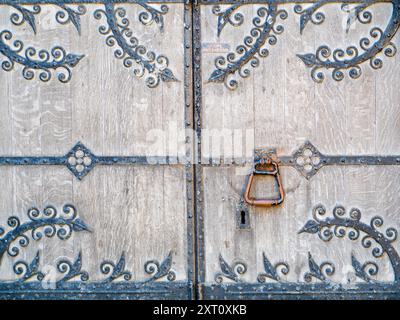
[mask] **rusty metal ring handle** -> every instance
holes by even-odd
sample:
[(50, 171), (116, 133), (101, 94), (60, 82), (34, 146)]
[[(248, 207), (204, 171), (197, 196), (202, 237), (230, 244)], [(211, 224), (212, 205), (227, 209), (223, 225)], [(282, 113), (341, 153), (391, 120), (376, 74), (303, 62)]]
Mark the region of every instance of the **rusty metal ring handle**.
[[(253, 173), (250, 174), (247, 185), (244, 195), (244, 199), (246, 203), (250, 205), (262, 207), (266, 207), (275, 206), (280, 204), (284, 201), (285, 195), (279, 171), (278, 163), (270, 159), (265, 160), (263, 159), (256, 163)], [(257, 199), (250, 197), (250, 193), (251, 189), (254, 179), (255, 175), (273, 175), (278, 186), (279, 192), (279, 197), (274, 199)]]

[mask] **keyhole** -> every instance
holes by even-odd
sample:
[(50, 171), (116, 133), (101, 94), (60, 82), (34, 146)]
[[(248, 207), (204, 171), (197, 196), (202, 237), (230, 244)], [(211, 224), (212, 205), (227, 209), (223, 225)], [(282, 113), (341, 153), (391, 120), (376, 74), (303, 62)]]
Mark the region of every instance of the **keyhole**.
[(241, 223), (242, 225), (246, 225), (246, 212), (242, 210), (240, 213), (241, 215)]
[(250, 218), (248, 209), (243, 205), (241, 205), (235, 212), (235, 217), (236, 225), (238, 229), (249, 229), (250, 227)]

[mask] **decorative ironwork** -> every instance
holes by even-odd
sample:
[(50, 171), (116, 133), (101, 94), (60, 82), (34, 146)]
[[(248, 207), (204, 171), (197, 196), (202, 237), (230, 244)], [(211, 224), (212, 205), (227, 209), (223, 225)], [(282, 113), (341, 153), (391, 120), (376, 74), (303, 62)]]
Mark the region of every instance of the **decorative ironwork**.
[[(78, 280), (86, 283), (89, 279), (89, 275), (87, 271), (82, 270), (82, 254), (80, 251), (74, 262), (72, 262), (68, 259), (64, 258), (57, 262), (57, 270), (65, 276), (54, 282), (57, 286), (68, 281), (74, 281)], [(119, 260), (115, 265), (111, 260), (106, 260), (101, 263), (100, 268), (101, 273), (107, 276), (104, 280), (96, 281), (105, 284), (113, 282), (122, 277), (123, 280), (127, 282), (131, 280), (132, 276), (131, 272), (125, 269), (126, 262), (125, 257), (125, 253), (123, 252)], [(175, 281), (176, 277), (175, 271), (171, 270), (172, 264), (172, 252), (170, 252), (166, 259), (161, 264), (155, 260), (150, 260), (145, 263), (145, 273), (153, 275), (150, 279), (140, 282), (145, 285), (149, 282), (153, 282), (166, 276), (169, 282)], [(16, 275), (23, 275), (16, 282), (24, 282), (36, 276), (38, 281), (42, 281), (45, 277), (45, 274), (39, 270), (39, 250), (35, 257), (29, 265), (24, 261), (21, 260), (16, 262), (13, 269)]]
[(217, 15), (218, 17), (218, 35), (219, 37), (221, 33), (226, 24), (228, 23), (231, 25), (236, 27), (242, 25), (244, 21), (244, 17), (243, 14), (239, 13), (235, 13), (235, 10), (242, 5), (238, 3), (231, 6), (226, 10), (222, 11), (220, 5), (215, 5), (212, 10), (213, 14)]
[[(376, 258), (382, 257), (386, 253), (389, 259), (393, 269), (395, 282), (399, 281), (400, 277), (400, 258), (396, 250), (392, 244), (397, 238), (398, 232), (393, 228), (389, 228), (383, 233), (377, 229), (383, 225), (383, 219), (378, 216), (372, 218), (369, 225), (360, 221), (361, 217), (361, 213), (359, 209), (354, 208), (350, 210), (349, 217), (344, 217), (346, 210), (340, 206), (335, 207), (333, 211), (333, 217), (322, 219), (326, 212), (325, 206), (319, 205), (313, 209), (313, 220), (309, 220), (299, 232), (304, 233), (318, 234), (319, 238), (325, 241), (329, 241), (334, 236), (342, 238), (348, 235), (349, 239), (353, 240), (357, 240), (362, 232), (366, 235), (361, 240), (362, 247), (367, 248), (372, 248), (372, 255)], [(357, 276), (364, 279), (366, 275), (363, 271), (367, 265), (362, 265), (352, 258), (352, 263), (356, 270)], [(375, 272), (368, 272), (370, 276)], [(377, 244), (374, 247), (372, 240)]]
[(17, 261), (14, 265), (13, 268), (15, 274), (18, 275), (22, 275), (22, 277), (17, 281), (21, 282), (24, 282), (36, 276), (36, 277), (38, 281), (42, 281), (44, 277), (43, 273), (39, 271), (39, 261), (40, 257), (39, 252), (39, 250), (30, 264), (29, 264), (22, 260)]
[[(302, 145), (290, 156), (281, 155), (276, 156), (276, 162), (281, 166), (288, 166), (293, 167), (299, 171), (306, 179), (309, 179), (317, 173), (322, 167), (326, 166), (359, 165), (363, 166), (368, 165), (400, 165), (400, 155), (356, 155), (352, 156), (344, 155), (328, 155), (322, 154), (311, 142), (307, 141)], [(255, 163), (259, 155), (265, 153), (265, 149), (255, 149)]]
[(230, 76), (237, 74), (244, 79), (250, 76), (250, 70), (246, 67), (248, 63), (254, 68), (260, 65), (259, 57), (264, 58), (268, 56), (269, 50), (263, 46), (266, 44), (273, 45), (277, 43), (277, 36), (283, 32), (283, 26), (276, 23), (278, 18), (283, 20), (287, 18), (288, 14), (285, 10), (278, 10), (277, 5), (269, 2), (268, 6), (262, 7), (257, 10), (257, 15), (253, 20), (253, 27), (249, 36), (244, 39), (244, 43), (236, 47), (236, 53), (229, 53), (227, 57), (219, 56), (215, 61), (216, 70), (210, 75), (209, 82), (224, 82), (227, 87), (232, 90), (236, 89), (238, 85), (237, 81)]
[[(105, 4), (105, 10), (98, 9), (94, 13), (94, 17), (99, 20), (104, 15), (107, 21), (107, 26), (104, 25), (99, 28), (99, 32), (104, 35), (107, 35), (106, 44), (111, 47), (117, 44), (120, 48), (113, 52), (117, 59), (123, 59), (123, 65), (127, 68), (133, 67), (133, 62), (137, 63), (138, 67), (133, 69), (134, 75), (140, 78), (144, 76), (147, 70), (146, 81), (146, 85), (151, 88), (156, 87), (160, 81), (169, 82), (177, 81), (172, 71), (168, 68), (169, 62), (168, 58), (163, 55), (157, 55), (153, 52), (148, 50), (143, 46), (139, 44), (138, 39), (134, 36), (129, 26), (130, 22), (126, 16), (126, 11), (123, 7), (115, 9), (111, 2)], [(155, 14), (150, 17), (142, 12), (140, 16), (140, 20), (150, 22), (160, 15)], [(124, 38), (127, 37), (128, 41)]]
[(36, 241), (41, 239), (44, 235), (47, 237), (53, 237), (55, 234), (60, 240), (65, 240), (69, 238), (73, 232), (90, 231), (86, 224), (79, 218), (77, 218), (77, 213), (75, 207), (71, 205), (65, 205), (63, 208), (63, 214), (58, 214), (56, 209), (51, 206), (46, 207), (41, 213), (37, 208), (30, 209), (27, 214), (29, 219), (29, 221), (22, 224), (17, 216), (12, 216), (8, 218), (7, 223), (11, 230), (5, 233), (5, 229), (0, 227), (0, 263), (6, 251), (10, 256), (14, 257), (18, 255), (20, 250), (17, 246), (13, 245), (17, 240), (19, 247), (25, 247), (29, 245), (30, 241), (26, 233), (30, 231), (32, 239)]
[(367, 282), (373, 282), (375, 281), (369, 277), (371, 276), (376, 276), (379, 270), (378, 265), (374, 262), (369, 261), (363, 264), (360, 263), (352, 253), (352, 265), (355, 271), (355, 275), (361, 279)]
[(312, 143), (307, 141), (293, 154), (293, 162), (296, 169), (304, 176), (308, 179), (314, 175), (323, 165), (322, 159), (322, 155)]
[[(343, 80), (346, 70), (352, 79), (359, 78), (362, 72), (360, 67), (363, 63), (368, 61), (373, 69), (378, 69), (382, 67), (382, 60), (376, 56), (381, 52), (388, 57), (393, 57), (397, 51), (392, 39), (397, 32), (400, 25), (400, 0), (388, 0), (383, 2), (391, 3), (393, 8), (391, 17), (385, 30), (375, 27), (371, 29), (369, 36), (361, 39), (358, 47), (354, 45), (350, 46), (345, 49), (331, 49), (325, 45), (320, 46), (315, 53), (300, 54), (296, 55), (311, 69), (312, 79), (319, 83), (323, 81), (325, 77), (321, 69), (332, 70), (332, 78), (337, 81)], [(276, 35), (283, 32), (283, 26), (277, 24), (277, 18), (285, 19), (287, 15), (286, 11), (278, 9), (278, 5), (291, 3), (295, 1), (275, 0), (260, 1), (264, 6), (258, 9), (256, 16), (253, 20), (253, 27), (250, 33), (244, 40), (244, 44), (237, 46), (236, 52), (231, 52), (225, 57), (217, 57), (215, 61), (216, 70), (210, 75), (209, 82), (224, 82), (228, 89), (235, 90), (239, 84), (234, 77), (237, 73), (242, 78), (247, 78), (250, 74), (248, 66), (255, 68), (259, 66), (259, 58), (266, 58), (269, 52), (265, 45), (275, 45), (277, 41)], [(352, 22), (357, 21), (364, 24), (372, 22), (372, 13), (367, 8), (380, 1), (374, 0), (355, 1), (325, 0), (320, 0), (316, 2), (308, 1), (294, 5), (294, 12), (300, 15), (300, 33), (302, 33), (309, 22), (316, 25), (323, 23), (325, 19), (324, 13), (318, 10), (327, 4), (342, 2), (341, 9), (349, 14), (346, 31), (347, 33)], [(228, 23), (234, 26), (242, 25), (244, 19), (244, 15), (235, 11), (246, 2), (231, 4), (224, 12), (219, 5), (214, 5), (212, 12), (218, 16), (217, 33), (219, 37), (222, 30)], [(309, 7), (302, 7), (309, 2)], [(214, 1), (206, 1), (210, 5)], [(355, 7), (349, 7), (353, 3)]]
[(263, 251), (263, 262), (265, 273), (263, 273), (259, 274), (257, 278), (258, 282), (263, 283), (266, 281), (266, 277), (276, 281), (281, 281), (281, 276), (280, 278), (279, 272), (283, 274), (283, 275), (287, 275), (289, 273), (290, 269), (288, 264), (284, 262), (279, 262), (273, 265), (268, 259), (265, 253)]
[[(0, 165), (64, 165), (72, 172), (74, 176), (80, 180), (84, 178), (96, 165), (161, 165), (182, 163), (181, 159), (177, 157), (147, 156), (96, 156), (84, 145), (78, 141), (75, 145), (66, 155), (57, 157), (56, 156), (32, 157), (0, 157)], [(187, 163), (185, 159), (183, 163)]]
[(25, 79), (30, 80), (34, 78), (35, 74), (35, 70), (39, 70), (39, 79), (44, 82), (46, 82), (50, 80), (52, 76), (50, 70), (57, 70), (58, 74), (57, 76), (58, 80), (65, 83), (71, 79), (71, 68), (75, 67), (84, 56), (80, 55), (68, 53), (61, 47), (55, 47), (49, 52), (45, 50), (41, 50), (37, 51), (35, 48), (31, 47), (26, 48), (23, 54), (21, 54), (24, 49), (24, 45), (22, 41), (18, 40), (14, 40), (12, 44), (7, 43), (12, 41), (12, 32), (5, 30), (0, 33), (0, 53), (4, 55), (7, 58), (1, 62), (1, 66), (4, 71), (12, 71), (16, 63), (23, 66), (22, 74)]
[(33, 299), (38, 300), (77, 300), (88, 299), (111, 300), (125, 300), (132, 299), (141, 300), (146, 299), (169, 300), (183, 300), (188, 299), (189, 291), (194, 289), (192, 285), (185, 282), (152, 282), (145, 285), (141, 282), (121, 281), (117, 281), (109, 283), (88, 281), (84, 282), (78, 281), (69, 281), (57, 284), (56, 290), (44, 290), (41, 282), (35, 281), (30, 281), (19, 283), (0, 282), (0, 299), (3, 300)]
[[(71, 150), (65, 156), (49, 156), (31, 157), (27, 156), (23, 157), (19, 156), (0, 156), (0, 165), (54, 165), (65, 166), (80, 180), (84, 178), (96, 165), (155, 165), (188, 164), (188, 160), (186, 157), (158, 156), (98, 156), (94, 154), (82, 142), (77, 142)], [(400, 155), (385, 156), (381, 155), (364, 155), (350, 156), (338, 155), (334, 156), (321, 154), (311, 142), (307, 141), (290, 156), (273, 156), (279, 166), (290, 166), (295, 168), (308, 180), (317, 173), (322, 167), (330, 165), (400, 165)], [(255, 163), (263, 156), (270, 154), (270, 150), (266, 154), (264, 149), (255, 149)], [(213, 167), (217, 165), (217, 161), (211, 161)]]
[(103, 274), (110, 275), (103, 281), (107, 282), (111, 282), (121, 277), (126, 281), (127, 281), (131, 280), (132, 276), (131, 272), (125, 270), (125, 252), (123, 252), (118, 262), (115, 264), (111, 261), (105, 261), (101, 264), (100, 269)]
[[(107, 36), (106, 44), (111, 47), (117, 44), (118, 48), (114, 52), (115, 57), (123, 60), (123, 65), (128, 68), (132, 68), (135, 76), (140, 77), (146, 76), (146, 85), (151, 88), (156, 87), (161, 81), (166, 82), (178, 81), (171, 69), (168, 68), (169, 62), (167, 57), (163, 55), (157, 55), (140, 44), (129, 27), (130, 22), (126, 16), (125, 7), (114, 8), (115, 3), (121, 4), (121, 1), (109, 0), (95, 1), (104, 5), (104, 10), (100, 9), (96, 10), (93, 17), (100, 20), (103, 14), (106, 18), (106, 24), (99, 28), (100, 33)], [(24, 48), (23, 42), (19, 40), (12, 41), (12, 33), (8, 30), (0, 31), (0, 52), (5, 58), (1, 64), (3, 70), (10, 71), (14, 69), (15, 64), (20, 64), (23, 68), (22, 73), (25, 79), (30, 80), (34, 78), (35, 71), (39, 71), (39, 80), (46, 82), (52, 78), (51, 71), (56, 71), (58, 80), (64, 83), (70, 81), (72, 76), (71, 69), (77, 65), (84, 55), (68, 53), (60, 46), (54, 47), (50, 52), (29, 47), (23, 52)], [(55, 20), (62, 25), (72, 23), (80, 36), (81, 30), (81, 24), (80, 17), (87, 13), (84, 4), (94, 3), (88, 0), (75, 0), (71, 1), (55, 0), (31, 0), (23, 1), (1, 0), (0, 5), (7, 5), (12, 7), (17, 11), (11, 14), (10, 19), (13, 24), (18, 26), (27, 23), (36, 35), (37, 30), (35, 16), (41, 12), (41, 5), (52, 5), (57, 6), (62, 10), (56, 11)], [(132, 1), (145, 9), (139, 13), (139, 21), (145, 25), (157, 24), (162, 32), (164, 27), (164, 16), (168, 11), (168, 7), (164, 3), (158, 10), (144, 1)], [(33, 5), (33, 8), (26, 8), (25, 5)], [(70, 7), (70, 5), (78, 5), (76, 9)], [(133, 68), (133, 63), (138, 66)]]
[(170, 251), (168, 255), (163, 261), (161, 264), (156, 260), (151, 260), (147, 262), (146, 263), (144, 268), (146, 273), (151, 275), (150, 279), (146, 280), (146, 282), (149, 282), (157, 280), (166, 276), (168, 281), (173, 281), (176, 279), (176, 275), (174, 271), (172, 269), (171, 271), (172, 263), (172, 251)]
[(63, 278), (62, 279), (58, 281), (58, 283), (63, 282), (65, 282), (74, 279), (75, 277), (79, 277), (81, 281), (87, 281), (89, 278), (89, 274), (85, 271), (81, 271), (82, 265), (82, 255), (80, 251), (76, 259), (73, 263), (67, 259), (63, 259), (61, 260), (57, 263), (57, 267), (58, 271), (65, 274)]
[[(183, 295), (182, 288), (188, 289), (188, 283), (177, 283), (173, 285), (157, 285), (155, 281), (165, 277), (171, 282), (175, 281), (176, 275), (172, 268), (172, 250), (160, 264), (157, 260), (151, 260), (145, 263), (145, 272), (151, 275), (150, 279), (138, 282), (131, 282), (132, 273), (125, 269), (126, 263), (124, 251), (116, 264), (108, 259), (99, 264), (101, 273), (107, 276), (104, 280), (89, 281), (89, 273), (82, 269), (82, 255), (81, 251), (73, 261), (66, 258), (60, 259), (56, 264), (58, 272), (62, 274), (61, 278), (55, 279), (46, 279), (46, 274), (40, 270), (40, 252), (38, 251), (30, 263), (20, 260), (14, 263), (13, 270), (18, 277), (15, 281), (0, 281), (0, 299), (9, 298), (13, 299), (26, 297), (27, 292), (31, 292), (29, 297), (33, 298), (56, 297), (61, 296), (68, 298), (77, 299), (81, 297), (115, 297), (137, 298), (138, 293), (155, 298), (164, 296), (170, 298)], [(7, 232), (4, 228), (0, 228), (0, 262), (6, 252), (12, 257), (18, 256), (19, 248), (13, 244), (17, 241), (20, 247), (28, 247), (29, 239), (26, 233), (31, 232), (32, 240), (40, 240), (44, 235), (51, 238), (55, 235), (62, 240), (68, 239), (72, 232), (90, 231), (86, 224), (77, 216), (76, 209), (71, 205), (64, 205), (63, 210), (63, 215), (59, 214), (54, 207), (48, 206), (41, 212), (35, 208), (30, 209), (27, 214), (29, 221), (21, 225), (19, 218), (13, 216), (8, 219), (7, 224), (12, 229)], [(54, 287), (50, 288), (44, 287), (44, 281), (48, 284), (49, 280), (54, 283)], [(114, 284), (121, 277), (126, 285)], [(125, 294), (117, 294), (122, 288)], [(170, 295), (166, 292), (171, 287)]]
[(312, 256), (310, 252), (308, 253), (308, 257), (309, 269), (311, 270), (304, 275), (304, 280), (307, 282), (311, 282), (313, 277), (323, 282), (328, 281), (326, 276), (330, 276), (334, 274), (335, 270), (335, 269), (334, 265), (330, 262), (324, 262), (320, 264), (316, 263)]
[[(215, 277), (216, 285), (202, 285), (203, 294), (210, 299), (238, 297), (279, 299), (289, 298), (302, 299), (316, 298), (320, 299), (335, 298), (341, 299), (354, 297), (359, 299), (364, 298), (399, 298), (400, 286), (400, 258), (397, 251), (392, 244), (397, 238), (397, 230), (389, 228), (382, 232), (377, 229), (383, 226), (383, 219), (377, 216), (372, 218), (369, 224), (361, 222), (361, 213), (359, 209), (354, 208), (350, 210), (347, 217), (345, 217), (346, 211), (344, 207), (338, 206), (333, 209), (333, 217), (322, 218), (326, 213), (325, 207), (318, 205), (313, 211), (313, 219), (306, 222), (299, 234), (304, 233), (317, 234), (324, 241), (329, 241), (335, 236), (342, 239), (347, 235), (350, 240), (358, 240), (361, 233), (365, 234), (360, 241), (364, 248), (371, 248), (373, 258), (379, 258), (386, 254), (392, 266), (395, 279), (391, 282), (380, 282), (373, 279), (378, 273), (379, 269), (377, 263), (370, 261), (362, 263), (357, 259), (354, 253), (351, 254), (351, 264), (357, 277), (364, 282), (355, 282), (351, 286), (333, 281), (330, 277), (336, 272), (333, 263), (327, 261), (320, 263), (313, 258), (310, 252), (308, 252), (308, 271), (304, 273), (304, 282), (293, 282), (282, 279), (281, 275), (288, 275), (290, 269), (286, 262), (271, 263), (266, 254), (263, 251), (263, 260), (264, 272), (258, 275), (257, 280), (259, 284), (251, 283), (243, 283), (240, 279), (238, 274), (243, 274), (248, 269), (243, 261), (230, 266), (220, 255), (219, 261), (222, 272), (217, 273)], [(235, 282), (240, 282), (239, 286), (233, 283), (222, 284), (223, 276)], [(245, 266), (240, 272), (235, 272), (235, 266)], [(267, 283), (267, 279), (273, 280)]]
[[(371, 28), (369, 36), (376, 41), (372, 44), (370, 39), (365, 37), (360, 40), (359, 44), (359, 48), (352, 46), (347, 47), (346, 50), (339, 49), (331, 50), (328, 46), (323, 45), (318, 48), (315, 54), (298, 54), (297, 56), (304, 62), (307, 67), (312, 68), (311, 73), (312, 79), (319, 83), (323, 81), (325, 76), (320, 70), (323, 69), (328, 69), (332, 70), (332, 78), (337, 81), (341, 81), (344, 77), (344, 71), (348, 71), (349, 76), (354, 79), (359, 78), (362, 72), (360, 65), (368, 61), (373, 69), (378, 69), (382, 67), (382, 60), (376, 56), (382, 51), (386, 57), (393, 57), (397, 51), (396, 47), (391, 40), (397, 32), (400, 24), (400, 1), (396, 0), (392, 1), (393, 9), (391, 18), (385, 30), (384, 31), (377, 27)], [(372, 14), (368, 11), (364, 11), (367, 7), (374, 3), (374, 1), (367, 1), (354, 9), (357, 20), (363, 23), (370, 23), (372, 19)], [(315, 6), (318, 8), (324, 4), (321, 0)], [(347, 32), (349, 28), (350, 20), (347, 21)], [(347, 10), (347, 6), (341, 6)], [(316, 20), (320, 23), (324, 20)]]
[(234, 262), (232, 266), (223, 259), (222, 255), (219, 256), (219, 261), (220, 267), (222, 272), (215, 275), (215, 281), (218, 283), (222, 283), (224, 277), (229, 279), (235, 282), (241, 282), (241, 280), (239, 276), (245, 274), (247, 270), (247, 265), (243, 262), (238, 261)]

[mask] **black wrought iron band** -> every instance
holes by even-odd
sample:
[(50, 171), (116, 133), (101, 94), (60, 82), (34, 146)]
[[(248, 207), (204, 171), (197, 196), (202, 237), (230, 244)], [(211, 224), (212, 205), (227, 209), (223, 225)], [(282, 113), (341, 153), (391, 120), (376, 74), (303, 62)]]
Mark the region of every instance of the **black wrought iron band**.
[(140, 284), (119, 282), (108, 284), (91, 282), (87, 283), (77, 282), (71, 282), (61, 285), (55, 290), (44, 290), (40, 283), (35, 282), (31, 283), (23, 283), (18, 286), (9, 284), (0, 284), (0, 299), (5, 300), (17, 300), (21, 299), (26, 300), (47, 300), (51, 299), (64, 300), (78, 300), (87, 299), (100, 300), (104, 299), (111, 300), (137, 300), (141, 299), (152, 300), (175, 300), (188, 299), (190, 296), (190, 291), (186, 282), (165, 283), (154, 283), (144, 286)]
[[(213, 13), (217, 16), (218, 22), (217, 36), (220, 36), (224, 28), (228, 25), (238, 27), (244, 23), (244, 15), (236, 10), (241, 6), (247, 4), (261, 4), (266, 5), (259, 8), (256, 15), (252, 21), (253, 25), (249, 36), (245, 37), (243, 43), (237, 46), (235, 51), (215, 59), (215, 69), (209, 77), (208, 82), (225, 83), (226, 87), (232, 90), (236, 89), (238, 85), (237, 77), (246, 78), (250, 76), (250, 67), (255, 68), (260, 65), (260, 58), (267, 58), (270, 48), (277, 43), (278, 37), (284, 30), (284, 26), (278, 23), (288, 17), (288, 11), (279, 8), (281, 4), (295, 3), (294, 12), (300, 15), (300, 34), (304, 31), (305, 27), (310, 23), (318, 25), (324, 22), (326, 16), (319, 10), (325, 5), (333, 3), (342, 3), (341, 9), (349, 14), (346, 33), (350, 30), (350, 25), (355, 21), (365, 24), (372, 22), (372, 14), (367, 8), (377, 3), (387, 3), (392, 4), (392, 15), (384, 31), (374, 26), (370, 31), (369, 36), (360, 39), (358, 46), (352, 45), (344, 49), (337, 48), (333, 50), (326, 45), (321, 45), (315, 53), (299, 54), (297, 55), (311, 71), (312, 80), (319, 83), (323, 81), (325, 77), (323, 70), (330, 70), (334, 80), (339, 81), (343, 80), (347, 71), (350, 78), (357, 79), (362, 75), (361, 65), (369, 61), (370, 66), (374, 69), (381, 69), (383, 62), (377, 55), (381, 53), (388, 57), (392, 57), (396, 54), (397, 50), (392, 40), (397, 32), (400, 25), (400, 0), (347, 0), (291, 1), (287, 0), (243, 1), (225, 1), (203, 0), (201, 4), (214, 4)], [(219, 4), (230, 4), (224, 11)], [(304, 4), (310, 5), (303, 9)]]
[(389, 299), (400, 300), (400, 284), (374, 284), (362, 283), (356, 284), (351, 287), (347, 287), (344, 285), (337, 285), (333, 286), (327, 283), (313, 284), (308, 284), (278, 283), (256, 284), (244, 283), (234, 284), (227, 284), (217, 285), (213, 284), (207, 285), (201, 285), (202, 298), (207, 299), (225, 299), (240, 300), (244, 299), (251, 300), (320, 300), (337, 299), (342, 300)]
[(30, 156), (6, 156), (0, 157), (0, 165), (12, 166), (41, 165), (61, 165), (65, 166), (79, 179), (83, 178), (97, 165), (162, 165), (185, 164), (189, 163), (186, 159), (182, 159), (178, 157), (166, 156), (96, 156), (85, 146), (79, 141), (65, 156)]
[[(263, 251), (263, 259), (264, 271), (257, 276), (257, 283), (243, 283), (241, 276), (247, 272), (248, 267), (246, 263), (240, 260), (235, 260), (231, 265), (220, 254), (219, 261), (221, 271), (215, 274), (216, 285), (203, 287), (208, 298), (217, 298), (221, 296), (228, 297), (246, 297), (261, 298), (267, 296), (280, 299), (286, 297), (291, 297), (295, 299), (306, 298), (327, 298), (331, 297), (346, 298), (353, 296), (359, 298), (400, 298), (400, 257), (393, 243), (397, 240), (398, 231), (391, 227), (384, 230), (380, 230), (384, 222), (382, 217), (374, 216), (368, 224), (361, 221), (361, 213), (359, 209), (353, 208), (346, 213), (346, 209), (341, 206), (336, 206), (331, 217), (325, 217), (326, 211), (325, 206), (319, 205), (313, 209), (313, 218), (306, 223), (299, 233), (317, 234), (320, 239), (326, 242), (330, 241), (333, 237), (342, 238), (348, 237), (351, 241), (356, 241), (361, 238), (361, 245), (367, 249), (371, 249), (372, 256), (377, 259), (387, 255), (393, 272), (393, 282), (380, 282), (372, 278), (379, 273), (378, 265), (373, 261), (359, 261), (355, 254), (351, 253), (351, 264), (354, 270), (355, 277), (361, 280), (361, 283), (342, 284), (333, 282), (330, 278), (335, 272), (335, 265), (329, 261), (317, 262), (309, 251), (308, 260), (309, 271), (304, 274), (304, 282), (289, 282), (284, 277), (290, 273), (290, 267), (285, 261), (272, 262)], [(222, 284), (226, 280), (237, 283), (239, 285)]]
[(144, 285), (139, 283), (131, 282), (115, 282), (111, 283), (97, 282), (79, 282), (75, 281), (61, 284), (55, 289), (43, 289), (42, 283), (34, 282), (15, 284), (0, 283), (0, 300), (50, 300), (52, 299), (63, 300), (138, 300), (142, 299), (149, 300), (186, 300), (191, 298), (191, 289), (186, 282), (179, 281), (170, 283), (160, 282), (149, 283)]
[[(187, 276), (190, 288), (189, 298), (194, 300), (196, 293), (195, 294), (196, 273), (196, 261), (195, 257), (196, 247), (195, 201), (195, 189), (194, 185), (195, 181), (195, 168), (189, 161), (185, 165), (186, 189), (187, 231), (186, 229), (187, 239)], [(185, 1), (184, 10), (184, 71), (184, 92), (185, 100), (184, 104), (185, 122), (185, 127), (191, 134), (193, 126), (193, 87), (192, 82), (193, 78), (192, 63), (193, 46), (192, 35), (193, 30), (192, 19), (192, 6), (190, 5), (190, 1)], [(193, 156), (193, 139), (192, 135), (188, 133), (185, 140), (186, 144), (186, 157), (190, 160)]]
[[(55, 17), (57, 22), (64, 25), (70, 23), (74, 26), (79, 34), (81, 30), (81, 18), (86, 12), (85, 4), (99, 4), (104, 5), (104, 9), (97, 9), (94, 13), (94, 18), (100, 20), (104, 18), (106, 24), (99, 26), (99, 32), (106, 37), (106, 44), (110, 47), (115, 47), (114, 56), (122, 61), (124, 66), (133, 72), (136, 77), (145, 78), (146, 85), (151, 88), (158, 86), (160, 82), (174, 82), (179, 81), (169, 67), (169, 59), (163, 55), (159, 55), (140, 44), (138, 38), (133, 34), (125, 8), (115, 5), (131, 3), (143, 7), (144, 11), (139, 13), (139, 21), (145, 25), (157, 24), (162, 32), (164, 28), (164, 16), (169, 10), (165, 3), (181, 3), (181, 1), (102, 0), (90, 0), (86, 1), (78, 0), (20, 0), (1, 0), (0, 5), (6, 5), (14, 8), (17, 11), (11, 14), (10, 19), (13, 24), (18, 26), (24, 24), (29, 25), (33, 32), (37, 32), (35, 16), (41, 12), (41, 5), (53, 5), (60, 8)], [(22, 66), (22, 74), (25, 79), (32, 80), (37, 73), (41, 81), (47, 82), (52, 78), (52, 74), (56, 72), (58, 80), (65, 83), (71, 80), (72, 74), (71, 69), (77, 66), (85, 54), (68, 53), (60, 46), (56, 46), (49, 51), (32, 47), (25, 48), (22, 41), (14, 39), (11, 31), (4, 30), (0, 32), (0, 46), (1, 68), (5, 71), (12, 71), (16, 65)], [(150, 3), (162, 3), (160, 9), (152, 7)], [(79, 5), (76, 9), (68, 5)], [(33, 6), (32, 8), (25, 5)]]
[(255, 153), (253, 158), (226, 158), (222, 157), (218, 158), (209, 158), (203, 159), (202, 166), (207, 167), (225, 167), (244, 166), (250, 163), (257, 163), (262, 157), (270, 157), (272, 156), (279, 166), (284, 166), (293, 167), (299, 171), (306, 179), (309, 179), (317, 173), (322, 167), (327, 166), (375, 166), (379, 165), (392, 166), (400, 165), (400, 155), (328, 155), (322, 154), (311, 142), (307, 141), (302, 145), (291, 155), (280, 155), (276, 154), (276, 149), (272, 148), (268, 149), (255, 149)]
[[(245, 159), (228, 163), (221, 159), (208, 159), (205, 163), (199, 164), (192, 164), (190, 160), (191, 158), (191, 144), (188, 145), (188, 152), (186, 156), (179, 157), (175, 156), (98, 156), (94, 154), (85, 146), (79, 141), (66, 155), (60, 156), (0, 156), (0, 166), (52, 165), (65, 166), (79, 179), (83, 179), (96, 165), (185, 165), (188, 170), (187, 182), (190, 184), (194, 181), (191, 173), (192, 167), (209, 167), (220, 166), (224, 167), (235, 166), (243, 166), (253, 160)], [(348, 165), (352, 166), (359, 165), (363, 166), (370, 165), (400, 165), (400, 155), (357, 155), (353, 156), (345, 155), (325, 155), (319, 152), (316, 147), (307, 141), (297, 150), (290, 156), (276, 156), (277, 163), (281, 166), (288, 166), (296, 168), (302, 175), (308, 179), (317, 173), (319, 169), (325, 166), (339, 166)], [(264, 155), (268, 155), (275, 152), (275, 149), (255, 149), (254, 163)], [(193, 191), (189, 193), (192, 195)]]
[[(193, 3), (193, 83), (193, 94), (194, 108), (193, 113), (194, 121), (193, 126), (195, 133), (195, 141), (194, 148), (197, 158), (193, 157), (197, 163), (195, 166), (195, 190), (196, 198), (195, 202), (196, 220), (196, 253), (197, 283), (203, 283), (205, 280), (205, 254), (204, 231), (204, 197), (203, 174), (203, 164), (201, 163), (202, 145), (202, 76), (201, 67), (202, 69), (201, 48), (202, 39), (201, 36), (201, 7), (196, 0), (194, 0)], [(199, 298), (200, 292), (197, 292)]]
[[(359, 165), (364, 166), (373, 165), (371, 166), (384, 165), (400, 165), (400, 155), (323, 155), (311, 142), (307, 141), (290, 156), (277, 156), (277, 161), (280, 166), (291, 166), (298, 170), (305, 178), (309, 179), (317, 173), (323, 166), (355, 166)], [(256, 150), (256, 153), (263, 153), (263, 150)]]

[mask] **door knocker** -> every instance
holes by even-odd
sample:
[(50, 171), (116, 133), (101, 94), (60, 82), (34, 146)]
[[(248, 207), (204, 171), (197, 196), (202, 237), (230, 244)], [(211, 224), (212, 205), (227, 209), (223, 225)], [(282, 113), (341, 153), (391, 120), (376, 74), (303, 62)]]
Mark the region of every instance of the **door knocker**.
[[(260, 156), (256, 156), (258, 151), (256, 149), (255, 163), (253, 172), (250, 174), (245, 191), (244, 195), (244, 199), (247, 204), (254, 206), (263, 207), (267, 207), (279, 205), (283, 202), (285, 197), (285, 193), (282, 184), (281, 177), (279, 171), (279, 165), (276, 160), (275, 151), (265, 153), (265, 150)], [(267, 198), (257, 199), (250, 196), (251, 189), (256, 175), (267, 175), (274, 176), (276, 183), (278, 187), (279, 195), (277, 198)]]

